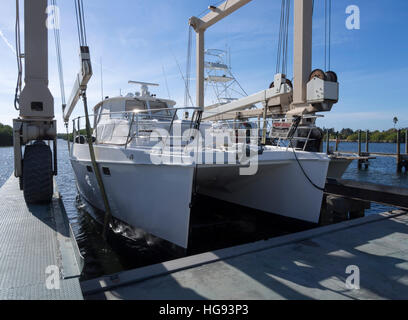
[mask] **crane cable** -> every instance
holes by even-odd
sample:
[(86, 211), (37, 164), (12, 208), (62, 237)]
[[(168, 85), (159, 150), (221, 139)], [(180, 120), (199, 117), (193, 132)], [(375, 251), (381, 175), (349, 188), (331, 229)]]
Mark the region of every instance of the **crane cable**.
[[(105, 213), (103, 231), (102, 237), (106, 240), (107, 238), (107, 232), (109, 228), (109, 224), (113, 223), (110, 205), (99, 167), (96, 161), (95, 151), (93, 144), (93, 138), (91, 130), (92, 130), (89, 118), (88, 108), (87, 101), (86, 88), (81, 89), (81, 96), (83, 101), (86, 125), (86, 133), (89, 150), (92, 166), (97, 182), (104, 205), (105, 209)], [(77, 21), (78, 38), (80, 47), (87, 47), (87, 42), (86, 29), (83, 5), (83, 0), (74, 0), (75, 4), (76, 19)]]
[[(66, 106), (66, 99), (65, 90), (64, 77), (62, 59), (62, 54), (60, 36), (60, 25), (59, 14), (54, 11), (58, 9), (57, 0), (51, 0), (51, 5), (53, 6), (54, 14), (54, 26), (53, 26), (55, 45), (58, 71), (61, 97), (62, 112), (63, 114)], [(68, 122), (65, 122), (68, 152), (70, 153), (70, 144), (69, 133)]]
[(332, 12), (331, 14), (332, 8), (332, 1), (330, 0), (325, 0), (325, 50), (324, 59), (325, 71), (329, 71), (331, 68), (331, 24), (332, 24), (331, 20)]
[(192, 55), (192, 43), (193, 27), (189, 25), (188, 43), (187, 50), (186, 71), (185, 85), (184, 106), (188, 108), (189, 98), (191, 99), (190, 94), (190, 83), (191, 75)]
[[(59, 18), (57, 14), (54, 14), (55, 19), (58, 19), (55, 23), (53, 30), (54, 30), (54, 34), (56, 53), (59, 78), (61, 95), (62, 111), (64, 112), (66, 105), (65, 86), (64, 81), (64, 77), (62, 59), (61, 43), (60, 36), (60, 23)], [(51, 0), (51, 5), (54, 6), (54, 10), (58, 7), (57, 4), (57, 0)]]
[(80, 47), (83, 46), (87, 46), (87, 42), (86, 29), (84, 13), (83, 4), (83, 0), (74, 0), (75, 5), (75, 9), (77, 24), (78, 38)]
[(279, 30), (278, 51), (277, 56), (276, 71), (277, 75), (279, 73), (286, 74), (287, 72), (288, 40), (289, 29), (290, 11), (290, 0), (282, 0), (281, 7), (280, 25)]
[(19, 100), (21, 94), (22, 82), (22, 73), (23, 69), (22, 64), (21, 43), (20, 35), (21, 37), (20, 28), (20, 19), (19, 0), (16, 0), (16, 14), (15, 31), (16, 53), (18, 72), (17, 82), (16, 86), (14, 102), (14, 106), (17, 111), (20, 111)]

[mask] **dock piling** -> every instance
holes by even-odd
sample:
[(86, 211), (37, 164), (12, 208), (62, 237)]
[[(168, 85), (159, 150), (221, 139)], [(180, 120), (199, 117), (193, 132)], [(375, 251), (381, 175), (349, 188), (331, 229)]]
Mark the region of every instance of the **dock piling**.
[(326, 153), (329, 154), (330, 154), (330, 132), (328, 129), (326, 132)]
[(339, 138), (339, 134), (337, 131), (336, 138), (336, 142), (335, 151), (338, 152), (339, 148), (339, 142), (340, 144)]
[[(362, 132), (360, 129), (358, 132), (358, 156), (361, 157), (362, 155)], [(363, 162), (360, 158), (360, 160), (358, 160), (358, 169), (361, 170), (362, 168)]]
[(369, 130), (367, 130), (366, 133), (366, 153), (369, 153)]
[(405, 132), (405, 154), (408, 155), (408, 129), (406, 129)]
[(358, 155), (361, 156), (361, 142), (362, 138), (361, 140), (362, 134), (360, 129), (358, 132)]
[(397, 170), (399, 173), (402, 172), (402, 168), (401, 153), (401, 130), (398, 130), (397, 133)]

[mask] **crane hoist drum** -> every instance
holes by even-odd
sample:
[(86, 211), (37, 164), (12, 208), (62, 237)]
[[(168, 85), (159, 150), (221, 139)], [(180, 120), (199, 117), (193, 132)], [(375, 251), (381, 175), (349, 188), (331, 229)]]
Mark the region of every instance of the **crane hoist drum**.
[[(291, 81), (289, 79), (285, 79), (286, 81), (286, 85), (287, 83), (289, 87), (293, 89), (293, 85)], [(269, 89), (274, 88), (275, 84), (274, 85), (274, 80), (270, 85), (269, 88), (271, 88)]]
[(320, 69), (316, 69), (312, 71), (310, 75), (309, 80), (314, 80), (312, 79), (317, 78), (326, 81), (333, 82), (337, 82), (338, 80), (337, 74), (335, 72), (331, 71), (324, 72), (324, 71)]

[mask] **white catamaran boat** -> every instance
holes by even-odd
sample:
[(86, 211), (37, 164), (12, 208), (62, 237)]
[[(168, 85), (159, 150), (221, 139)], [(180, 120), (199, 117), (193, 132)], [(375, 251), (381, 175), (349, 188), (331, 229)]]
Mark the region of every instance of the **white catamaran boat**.
[[(318, 224), (330, 157), (320, 151), (322, 135), (315, 125), (317, 113), (330, 111), (339, 98), (339, 84), (333, 71), (311, 70), (313, 0), (296, 0), (294, 7), (294, 63), (293, 86), (286, 76), (287, 50), (278, 50), (282, 61), (269, 88), (237, 100), (231, 99), (205, 108), (204, 94), (205, 82), (204, 43), (205, 31), (214, 24), (246, 4), (248, 0), (226, 1), (202, 18), (192, 17), (189, 23), (197, 35), (196, 57), (197, 77), (196, 108), (175, 108), (175, 101), (158, 98), (149, 92), (148, 86), (153, 84), (135, 82), (141, 85), (141, 91), (134, 94), (106, 99), (95, 106), (92, 138), (88, 127), (88, 140), (81, 136), (81, 118), (74, 120), (74, 136), (70, 156), (80, 194), (93, 206), (103, 211), (108, 210), (115, 219), (184, 248), (188, 248), (191, 226), (191, 210), (193, 197), (197, 193), (266, 212)], [(70, 102), (64, 110), (64, 121), (68, 120), (81, 95), (86, 102), (85, 89), (92, 72), (88, 47), (81, 47), (81, 72), (74, 87)], [(284, 49), (288, 36), (287, 27), (282, 32), (279, 47)], [(281, 27), (288, 24), (289, 17), (281, 16)], [(208, 80), (220, 80), (217, 75), (209, 74)], [(281, 12), (290, 12), (285, 1)], [(220, 69), (219, 65), (212, 64), (211, 68)], [(262, 104), (262, 108), (253, 108), (257, 104)], [(192, 111), (192, 117), (188, 119), (187, 113)]]
[[(330, 160), (326, 154), (296, 151), (289, 147), (265, 146), (260, 149), (257, 142), (251, 145), (241, 141), (236, 142), (221, 140), (203, 141), (203, 146), (193, 157), (186, 150), (195, 151), (198, 139), (191, 134), (191, 128), (199, 127), (200, 136), (217, 136), (237, 138), (236, 130), (218, 126), (213, 122), (201, 122), (197, 120), (180, 120), (177, 115), (187, 110), (174, 108), (175, 101), (160, 99), (149, 93), (147, 84), (141, 82), (142, 88), (140, 93), (106, 99), (95, 106), (93, 141), (96, 161), (99, 167), (113, 217), (133, 227), (139, 228), (153, 235), (185, 248), (188, 246), (192, 197), (195, 192), (237, 204), (312, 223), (318, 223), (323, 192), (311, 184), (307, 177), (312, 177), (314, 185), (324, 187)], [(93, 206), (104, 211), (104, 204), (93, 169), (88, 145), (79, 132), (81, 117), (74, 121), (74, 142), (71, 149), (71, 160), (80, 194)], [(241, 169), (251, 170), (251, 161), (256, 169), (242, 175)], [(245, 163), (235, 160), (242, 158), (244, 153), (248, 157)], [(243, 130), (244, 138), (247, 132)]]

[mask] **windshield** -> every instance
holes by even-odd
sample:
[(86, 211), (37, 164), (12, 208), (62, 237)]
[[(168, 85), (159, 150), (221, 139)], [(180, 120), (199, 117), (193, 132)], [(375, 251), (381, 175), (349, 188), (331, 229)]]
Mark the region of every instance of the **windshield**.
[[(150, 101), (149, 104), (152, 115), (157, 116), (171, 116), (170, 110), (169, 110), (167, 105), (165, 102), (157, 101)], [(166, 110), (163, 110), (164, 109)]]
[(128, 112), (138, 111), (142, 110), (146, 110), (146, 105), (145, 101), (144, 101), (136, 99), (132, 100), (127, 100), (126, 103), (125, 110)]

